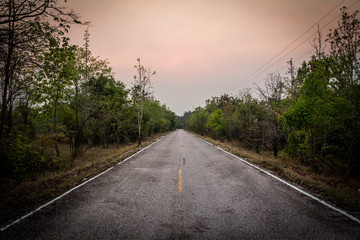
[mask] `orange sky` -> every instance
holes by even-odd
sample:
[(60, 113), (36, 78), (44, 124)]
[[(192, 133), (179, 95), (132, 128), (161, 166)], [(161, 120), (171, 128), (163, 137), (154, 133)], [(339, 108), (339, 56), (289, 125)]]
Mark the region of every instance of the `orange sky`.
[[(155, 97), (179, 115), (198, 106), (203, 106), (206, 99), (226, 93), (235, 94), (243, 88), (254, 88), (254, 81), (261, 86), (268, 72), (274, 72), (284, 68), (291, 57), (296, 59), (312, 49), (309, 40), (274, 66), (254, 78), (246, 79), (248, 75), (252, 73), (273, 57), (338, 4), (342, 0), (103, 0), (68, 0), (66, 5), (78, 12), (84, 21), (91, 21), (90, 36), (90, 48), (93, 54), (109, 60), (117, 79), (130, 86), (135, 72), (133, 67), (136, 63), (136, 59), (140, 57), (144, 66), (152, 66), (157, 73), (152, 82)], [(73, 26), (69, 35), (74, 44), (83, 45), (84, 28)], [(287, 53), (317, 30), (314, 28), (285, 52)], [(336, 10), (320, 23), (320, 27), (331, 21), (340, 11)], [(340, 5), (351, 5), (357, 0), (347, 0)], [(327, 30), (337, 22), (335, 21), (322, 31), (327, 35)], [(354, 11), (360, 4), (357, 4), (349, 10)], [(303, 59), (308, 59), (310, 55), (306, 55)], [(300, 66), (301, 59), (295, 65)]]

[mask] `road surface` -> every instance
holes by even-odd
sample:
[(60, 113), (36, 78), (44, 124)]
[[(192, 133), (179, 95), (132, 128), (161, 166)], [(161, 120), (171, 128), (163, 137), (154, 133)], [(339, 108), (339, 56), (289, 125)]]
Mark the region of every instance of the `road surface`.
[(170, 134), (135, 156), (38, 211), (1, 232), (0, 239), (360, 239), (360, 224), (287, 186), (283, 183), (225, 153), (217, 148), (182, 130), (179, 130)]

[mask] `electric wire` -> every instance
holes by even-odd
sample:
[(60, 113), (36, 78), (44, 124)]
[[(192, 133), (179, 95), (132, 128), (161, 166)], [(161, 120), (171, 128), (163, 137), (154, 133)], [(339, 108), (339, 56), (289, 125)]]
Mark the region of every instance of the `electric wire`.
[[(339, 18), (342, 14), (343, 13), (340, 13), (329, 22), (325, 25), (318, 30), (320, 30), (324, 29), (326, 27), (330, 24), (335, 20)], [(291, 61), (296, 62), (301, 59), (305, 56), (309, 54), (314, 51), (313, 49), (305, 53), (299, 57)], [(306, 40), (296, 47), (296, 48), (303, 44), (312, 37), (318, 33), (314, 33), (306, 39)], [(360, 0), (358, 0), (352, 4), (348, 9), (352, 8), (355, 4), (357, 4)], [(279, 69), (274, 72), (278, 72), (289, 66), (284, 66)], [(296, 49), (294, 49), (291, 51), (281, 59), (279, 61), (281, 60), (290, 53), (294, 51)], [(260, 74), (264, 72), (264, 71), (260, 73)], [(276, 64), (278, 62), (277, 60)], [(272, 65), (273, 66), (275, 63)]]
[[(333, 11), (341, 4), (347, 0), (343, 0), (339, 3), (327, 13), (320, 19), (314, 24), (310, 27), (297, 38), (292, 42), (288, 45), (282, 50), (269, 60), (261, 66), (256, 70), (250, 74), (246, 77), (243, 79), (245, 80), (249, 78), (253, 75), (255, 74), (268, 64), (271, 62), (280, 55), (292, 45), (298, 40), (302, 37), (308, 32), (321, 21), (326, 17)], [(233, 88), (241, 83), (239, 83), (232, 87)]]
[[(273, 63), (265, 69), (260, 72), (251, 78), (247, 81), (243, 82), (246, 83), (255, 78), (266, 71), (272, 67), (277, 63), (282, 60), (295, 50), (306, 42), (315, 35), (318, 33), (315, 33), (311, 35), (302, 42), (289, 52), (283, 56), (275, 62)], [(329, 22), (318, 30), (322, 30), (334, 21), (339, 18), (342, 14), (343, 13), (340, 13)], [(355, 2), (349, 7), (347, 8), (349, 9), (359, 2), (360, 0), (358, 0)]]
[[(275, 65), (277, 63), (283, 59), (302, 45), (317, 33), (313, 34), (307, 38), (302, 42), (290, 51), (288, 52), (276, 61), (264, 69), (263, 68), (283, 53), (291, 46), (301, 38), (318, 24), (337, 8), (346, 0), (343, 0), (339, 3), (328, 12), (310, 27), (297, 38), (282, 50), (269, 60), (256, 70), (246, 77), (240, 82), (236, 84), (226, 92), (231, 91), (238, 89), (240, 84), (242, 85), (248, 82), (264, 72)], [(320, 29), (321, 30), (327, 26), (335, 20), (342, 14), (340, 13), (334, 18)], [(311, 51), (304, 53), (301, 57), (300, 57), (295, 60), (298, 60), (311, 52)], [(349, 9), (359, 2), (360, 0), (358, 0), (352, 4), (348, 9)], [(284, 66), (282, 69), (285, 68)]]

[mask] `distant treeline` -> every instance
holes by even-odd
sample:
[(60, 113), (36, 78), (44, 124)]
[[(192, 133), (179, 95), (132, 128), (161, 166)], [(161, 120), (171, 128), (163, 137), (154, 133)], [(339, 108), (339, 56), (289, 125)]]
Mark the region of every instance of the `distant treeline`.
[[(178, 118), (178, 127), (183, 127), (199, 134), (211, 136), (216, 139), (238, 140), (243, 146), (259, 151), (265, 150), (272, 151), (276, 157), (280, 150), (316, 170), (332, 169), (345, 177), (354, 176), (360, 176), (360, 47), (360, 24), (357, 11), (350, 15), (344, 6), (337, 28), (330, 31), (324, 40), (319, 30), (313, 44), (315, 53), (308, 62), (303, 62), (301, 67), (296, 70), (292, 61), (289, 61), (289, 70), (286, 78), (277, 73), (270, 73), (265, 82), (265, 87), (256, 87), (259, 98), (253, 97), (249, 90), (243, 90), (239, 96), (224, 95), (207, 100), (205, 107), (199, 107), (190, 112), (185, 112), (183, 116)], [(326, 44), (329, 49), (323, 49)]]
[[(102, 145), (105, 149), (110, 144), (117, 146), (138, 140), (139, 134), (143, 137), (175, 129), (176, 115), (164, 105), (152, 97), (151, 92), (146, 92), (135, 83), (128, 89), (121, 81), (116, 81), (108, 62), (92, 56), (89, 47), (89, 32), (85, 30), (84, 47), (71, 45), (67, 33), (71, 24), (82, 24), (74, 13), (58, 5), (56, 0), (30, 0), (26, 1), (8, 0), (1, 1), (0, 30), (0, 91), (1, 95), (0, 150), (0, 172), (2, 176), (13, 176), (21, 178), (29, 173), (57, 168), (64, 157), (60, 148), (66, 145), (73, 159), (90, 147)], [(146, 73), (147, 70), (142, 67), (138, 59), (140, 70)], [(139, 69), (133, 69), (136, 75)]]

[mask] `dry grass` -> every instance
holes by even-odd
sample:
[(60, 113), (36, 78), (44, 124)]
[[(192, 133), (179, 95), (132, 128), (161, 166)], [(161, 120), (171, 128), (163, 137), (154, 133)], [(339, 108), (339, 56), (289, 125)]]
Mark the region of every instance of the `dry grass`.
[[(25, 179), (20, 182), (10, 179), (1, 179), (0, 186), (1, 191), (0, 202), (0, 227), (32, 210), (77, 185), (102, 172), (110, 167), (115, 165), (139, 150), (137, 144), (123, 145), (118, 149), (114, 146), (110, 146), (106, 149), (99, 147), (94, 147), (88, 150), (82, 155), (71, 162), (69, 167), (55, 171), (50, 171), (35, 175), (30, 179)], [(61, 145), (60, 149), (64, 157), (65, 165), (69, 165), (69, 150), (67, 145)], [(160, 137), (166, 134), (160, 134), (151, 138), (145, 139), (142, 144), (141, 148), (150, 144)]]
[(285, 180), (311, 192), (323, 199), (358, 216), (360, 215), (360, 182), (354, 179), (346, 180), (344, 178), (333, 173), (319, 173), (314, 171), (309, 167), (303, 165), (297, 161), (289, 158), (282, 153), (277, 157), (272, 156), (269, 152), (256, 153), (248, 149), (241, 147), (239, 143), (235, 141), (231, 142), (223, 142), (212, 139), (211, 138), (197, 135), (200, 137), (232, 153), (245, 159), (250, 162), (255, 164), (271, 172)]

